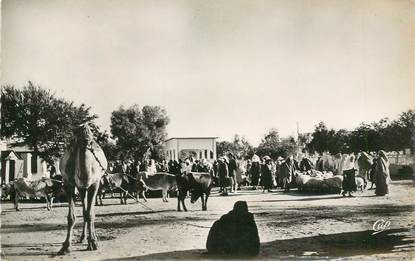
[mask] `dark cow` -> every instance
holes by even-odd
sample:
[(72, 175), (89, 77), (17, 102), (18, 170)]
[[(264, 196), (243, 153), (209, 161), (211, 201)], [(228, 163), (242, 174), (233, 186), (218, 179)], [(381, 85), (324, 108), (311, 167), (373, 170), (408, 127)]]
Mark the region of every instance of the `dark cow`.
[(108, 192), (115, 193), (120, 193), (120, 204), (127, 204), (127, 198), (135, 191), (137, 191), (137, 179), (129, 175), (122, 173), (115, 173), (113, 174), (109, 174), (102, 176), (97, 195), (96, 205), (103, 205), (102, 198), (104, 194)]
[(57, 178), (52, 179), (48, 178), (43, 178), (39, 180), (31, 181), (27, 180), (23, 178), (20, 178), (14, 181), (11, 190), (11, 196), (14, 200), (14, 204), (16, 211), (20, 211), (19, 206), (19, 197), (44, 197), (46, 201), (47, 210), (51, 210), (54, 196), (61, 192), (62, 188), (62, 180)]
[(201, 173), (189, 172), (181, 175), (177, 175), (176, 177), (178, 188), (178, 205), (177, 210), (181, 211), (180, 203), (182, 203), (184, 211), (187, 211), (184, 200), (185, 200), (188, 190), (191, 194), (191, 203), (195, 203), (200, 196), (202, 203), (202, 210), (205, 211), (207, 210), (207, 201), (210, 194), (211, 189), (213, 186), (213, 179), (210, 173)]

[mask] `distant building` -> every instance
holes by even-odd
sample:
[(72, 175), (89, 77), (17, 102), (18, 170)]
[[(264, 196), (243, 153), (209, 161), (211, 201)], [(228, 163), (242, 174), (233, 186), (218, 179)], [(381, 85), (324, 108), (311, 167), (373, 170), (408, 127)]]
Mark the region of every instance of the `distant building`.
[(166, 160), (174, 160), (183, 159), (187, 156), (190, 155), (198, 159), (206, 159), (211, 161), (216, 160), (216, 141), (217, 137), (176, 137), (168, 139), (164, 142), (164, 148), (165, 156)]
[[(38, 156), (34, 155), (33, 150), (26, 146), (11, 146), (7, 141), (1, 141), (0, 144), (1, 171), (0, 169), (1, 177), (1, 184), (5, 184), (16, 179), (21, 178), (26, 178), (30, 180), (34, 180), (39, 179), (43, 177), (49, 177), (49, 173), (46, 162)], [(55, 165), (56, 170), (58, 171), (59, 162), (56, 160)]]

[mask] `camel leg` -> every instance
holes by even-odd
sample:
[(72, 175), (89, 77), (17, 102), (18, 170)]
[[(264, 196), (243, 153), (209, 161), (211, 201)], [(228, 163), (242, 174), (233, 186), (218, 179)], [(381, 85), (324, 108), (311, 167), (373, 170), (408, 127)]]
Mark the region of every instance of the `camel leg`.
[(205, 209), (205, 204), (204, 206), (205, 200), (205, 198), (203, 192), (200, 197), (201, 198), (202, 206), (202, 211), (206, 210)]
[(147, 199), (145, 195), (145, 191), (143, 190), (141, 193), (142, 196), (145, 202), (147, 202)]
[(167, 197), (167, 190), (163, 189), (162, 192), (162, 198), (163, 202), (168, 202)]
[(187, 209), (185, 205), (185, 200), (184, 202), (185, 198), (182, 198), (181, 200), (183, 207), (184, 211), (188, 212), (187, 211)]
[(105, 191), (100, 193), (99, 197), (100, 203), (99, 201), (101, 207), (102, 205), (103, 207), (103, 203), (102, 199), (105, 198)]
[(81, 189), (83, 190), (80, 190), (81, 200), (82, 205), (83, 223), (83, 227), (81, 236), (79, 240), (79, 243), (83, 243), (85, 241), (87, 230), (87, 219), (88, 221), (86, 209), (87, 205), (87, 192), (85, 189)]
[(177, 196), (177, 204), (178, 202), (177, 207), (177, 211), (181, 211), (181, 203), (180, 205), (182, 197), (182, 193), (179, 189)]
[(50, 206), (51, 210), (53, 206), (53, 202), (55, 198), (56, 197), (52, 196), (50, 198)]
[(45, 194), (46, 206), (48, 211), (52, 210), (51, 209), (50, 203), (50, 199), (48, 194)]
[(16, 211), (20, 211), (19, 206), (19, 195), (16, 191), (14, 194), (14, 206)]
[(66, 189), (68, 200), (69, 209), (67, 218), (68, 222), (67, 235), (66, 239), (64, 242), (62, 247), (57, 254), (59, 255), (63, 255), (70, 252), (71, 250), (71, 244), (73, 233), (73, 228), (75, 224), (76, 218), (74, 211), (75, 207), (74, 196), (75, 187), (73, 185), (69, 185)]
[(100, 194), (99, 197), (99, 205), (102, 206), (103, 206), (103, 200), (102, 200), (105, 195), (106, 194)]
[(180, 202), (180, 198), (178, 195), (177, 200), (177, 211), (181, 211)]
[[(101, 205), (102, 206), (102, 192), (99, 188), (97, 194), (96, 198), (96, 202), (95, 205), (97, 206)], [(100, 203), (101, 201), (101, 204)]]
[(207, 203), (209, 195), (210, 194), (206, 194), (204, 206), (204, 209), (201, 210), (206, 211), (207, 211)]
[(128, 195), (129, 192), (127, 191), (125, 192), (124, 193), (124, 204), (127, 205), (127, 201)]
[(99, 184), (95, 184), (88, 188), (87, 199), (87, 214), (86, 212), (88, 219), (88, 234), (89, 232), (88, 239), (88, 245), (87, 250), (97, 250), (98, 248), (98, 240), (96, 235), (94, 223), (95, 217), (95, 213), (94, 208), (95, 204), (95, 200)]

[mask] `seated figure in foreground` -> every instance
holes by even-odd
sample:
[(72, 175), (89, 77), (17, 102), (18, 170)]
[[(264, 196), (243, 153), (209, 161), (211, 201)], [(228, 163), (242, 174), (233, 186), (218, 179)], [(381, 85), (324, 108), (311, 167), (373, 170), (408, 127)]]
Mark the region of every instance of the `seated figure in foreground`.
[(209, 254), (225, 254), (235, 256), (254, 256), (259, 254), (260, 242), (257, 228), (253, 214), (248, 211), (248, 207), (246, 201), (239, 201), (234, 204), (233, 210), (224, 215), (214, 223), (209, 232), (209, 233), (206, 245)]

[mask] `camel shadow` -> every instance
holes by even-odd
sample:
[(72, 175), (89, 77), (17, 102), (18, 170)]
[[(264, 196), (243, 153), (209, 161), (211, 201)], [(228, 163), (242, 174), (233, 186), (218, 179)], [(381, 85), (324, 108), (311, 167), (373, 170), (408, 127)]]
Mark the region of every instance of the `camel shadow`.
[(2, 247), (13, 248), (23, 248), (27, 247), (31, 248), (35, 248), (49, 246), (58, 246), (62, 245), (62, 243), (52, 242), (44, 242), (42, 243), (33, 243), (27, 244), (23, 243), (11, 244), (1, 244)]
[[(45, 256), (54, 257), (55, 254), (52, 249), (54, 247), (58, 247), (62, 245), (62, 243), (60, 242), (45, 242), (43, 243), (31, 243), (27, 244), (23, 243), (13, 244), (3, 244), (1, 245), (2, 249), (7, 248), (11, 249), (16, 248), (25, 248), (27, 252), (23, 252), (16, 254), (12, 253), (8, 253), (2, 252), (4, 260), (7, 260), (7, 257), (20, 256)], [(44, 248), (48, 248), (48, 250), (44, 250)]]
[(205, 249), (197, 249), (159, 253), (140, 256), (104, 260), (120, 260), (124, 261), (131, 260), (172, 260), (176, 259), (195, 260), (213, 260), (234, 259), (232, 260), (251, 259), (260, 260), (283, 259), (292, 258), (290, 259), (307, 258), (330, 258), (349, 257), (363, 255), (368, 256), (378, 254), (384, 254), (396, 252), (409, 252), (415, 250), (414, 239), (409, 229), (403, 228), (398, 229), (392, 229), (384, 231), (378, 234), (372, 235), (373, 231), (368, 230), (316, 236), (290, 239), (277, 240), (261, 244), (260, 254), (256, 257), (222, 255), (222, 256), (207, 254)]
[[(102, 220), (95, 222), (95, 227), (101, 230), (112, 229), (123, 229), (135, 227), (140, 227), (152, 225), (161, 225), (166, 224), (166, 220), (173, 220), (176, 222), (199, 222), (208, 221), (208, 218), (194, 217), (185, 216), (185, 217), (166, 216), (162, 217), (157, 216), (153, 218), (149, 218), (144, 220), (136, 215), (143, 215), (147, 213), (141, 212), (129, 212), (125, 213), (108, 213), (108, 215), (105, 214), (106, 217), (110, 216), (125, 215), (130, 215), (133, 217), (127, 222), (120, 222), (117, 220)], [(60, 224), (40, 223), (35, 224), (6, 224), (2, 225), (2, 233), (6, 234), (26, 232), (42, 232), (64, 230), (68, 227), (65, 223)], [(77, 230), (81, 228), (83, 224), (83, 220), (80, 218), (75, 224), (74, 228)], [(158, 213), (156, 212), (149, 212), (146, 214), (152, 213)]]

